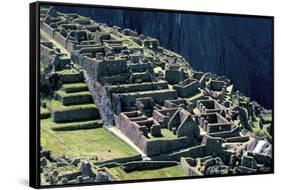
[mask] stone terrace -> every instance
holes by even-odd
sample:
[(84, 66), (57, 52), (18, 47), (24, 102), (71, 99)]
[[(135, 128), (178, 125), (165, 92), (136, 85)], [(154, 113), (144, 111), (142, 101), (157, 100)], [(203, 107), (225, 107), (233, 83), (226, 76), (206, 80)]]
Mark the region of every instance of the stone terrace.
[[(234, 94), (232, 83), (224, 76), (193, 70), (185, 59), (176, 53), (162, 47), (158, 40), (129, 29), (122, 29), (117, 26), (110, 27), (103, 23), (99, 23), (90, 18), (81, 16), (77, 14), (66, 14), (58, 12), (52, 8), (48, 11), (42, 10), (40, 22), (42, 33), (46, 33), (54, 42), (65, 49), (67, 54), (71, 55), (71, 62), (79, 69), (70, 73), (63, 69), (58, 71), (62, 85), (55, 93), (55, 100), (50, 101), (47, 105), (53, 120), (58, 123), (85, 122), (94, 122), (101, 119), (108, 122), (112, 130), (119, 134), (120, 139), (124, 135), (127, 141), (136, 145), (148, 158), (157, 161), (177, 161), (188, 176), (199, 175), (221, 175), (262, 171), (266, 171), (270, 168), (267, 160), (268, 150), (258, 154), (246, 149), (247, 145), (253, 141), (252, 136), (256, 135), (253, 131), (270, 136), (263, 128), (268, 129), (270, 124), (263, 119), (264, 109), (238, 93)], [(63, 54), (47, 42), (41, 42), (41, 49), (47, 59), (49, 55), (56, 54), (63, 68), (69, 63), (64, 63)], [(143, 161), (135, 163), (122, 163), (124, 167), (128, 165), (141, 166), (150, 162)], [(116, 163), (106, 163), (114, 168)], [(96, 106), (90, 96), (94, 97)], [(87, 86), (83, 79), (86, 78)], [(120, 163), (116, 165), (121, 167)]]

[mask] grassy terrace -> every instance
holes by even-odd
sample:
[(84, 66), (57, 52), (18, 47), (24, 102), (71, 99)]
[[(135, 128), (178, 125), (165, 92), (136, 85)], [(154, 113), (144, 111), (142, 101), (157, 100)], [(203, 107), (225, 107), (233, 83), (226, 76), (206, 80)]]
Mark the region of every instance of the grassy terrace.
[(77, 69), (71, 68), (73, 69), (65, 69), (61, 71), (57, 71), (58, 74), (65, 75), (79, 74), (80, 73)]
[(58, 90), (57, 92), (56, 90), (56, 94), (62, 97), (66, 97), (81, 96), (91, 96), (91, 95), (89, 91), (84, 91), (78, 92), (66, 93), (66, 92), (62, 90)]
[(86, 83), (74, 83), (70, 84), (63, 84), (62, 88), (65, 92), (69, 93), (72, 92), (87, 91), (88, 91), (88, 87)]
[(98, 156), (100, 161), (108, 160), (123, 157), (132, 156), (137, 154), (134, 150), (125, 143), (104, 128), (100, 128), (84, 130), (66, 131), (53, 131), (51, 128), (56, 126), (57, 124), (50, 119), (41, 120), (41, 145), (42, 147), (52, 151), (55, 156), (64, 155), (74, 158), (79, 157), (84, 157), (87, 159), (89, 159), (96, 155)]
[(162, 129), (161, 130), (162, 137), (154, 137), (149, 134), (149, 140), (158, 140), (162, 139), (164, 140), (175, 139), (178, 137), (172, 133), (173, 132), (168, 129), (164, 128)]
[(182, 169), (179, 165), (175, 166), (169, 167), (164, 168), (151, 170), (137, 171), (127, 173), (124, 171), (119, 167), (110, 168), (110, 170), (112, 173), (113, 174), (121, 180), (128, 180), (143, 179), (164, 178), (175, 177), (179, 177), (186, 176)]
[(89, 91), (85, 91), (75, 92), (67, 93), (63, 90), (59, 90), (55, 92), (55, 96), (57, 100), (58, 100), (64, 105), (77, 105), (93, 103), (93, 99), (92, 96)]
[(47, 102), (47, 107), (52, 110), (55, 111), (68, 111), (72, 110), (83, 109), (96, 108), (96, 105), (91, 103), (92, 104), (83, 104), (79, 105), (65, 106), (60, 102), (56, 100), (51, 100)]
[(50, 117), (50, 113), (48, 109), (46, 108), (44, 108), (40, 107), (40, 118), (43, 119)]
[(60, 123), (56, 123), (50, 120), (49, 121), (45, 121), (48, 126), (52, 129), (58, 131), (78, 130), (81, 129), (89, 129), (98, 128), (103, 126), (103, 122), (101, 120), (97, 120), (83, 121), (78, 122)]
[(263, 137), (267, 139), (271, 142), (272, 142), (272, 138), (270, 134), (268, 133), (268, 129), (270, 126), (270, 124), (264, 124), (262, 130), (260, 127), (260, 118), (258, 117), (253, 117), (252, 120), (252, 128), (254, 133), (258, 136)]

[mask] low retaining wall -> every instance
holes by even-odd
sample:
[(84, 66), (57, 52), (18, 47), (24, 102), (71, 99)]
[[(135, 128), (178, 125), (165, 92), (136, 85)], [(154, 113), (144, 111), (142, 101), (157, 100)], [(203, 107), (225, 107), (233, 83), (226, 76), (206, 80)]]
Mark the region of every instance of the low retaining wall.
[(83, 108), (74, 110), (58, 111), (51, 111), (51, 114), (54, 120), (54, 122), (60, 122), (75, 121), (88, 120), (95, 119), (99, 118), (99, 113), (97, 108)]
[(56, 99), (60, 101), (63, 105), (76, 105), (88, 103), (87, 104), (93, 103), (93, 99), (90, 93), (84, 93), (83, 95), (83, 93), (76, 95), (71, 95), (63, 93), (55, 93), (55, 95)]
[(192, 143), (187, 137), (179, 137), (181, 138), (169, 139), (164, 139), (147, 141), (146, 139), (145, 145), (147, 146), (143, 147), (144, 151), (147, 155), (156, 155), (169, 152), (173, 150), (176, 150), (181, 148), (185, 148), (189, 147)]
[(185, 158), (182, 157), (180, 161), (180, 164), (183, 170), (187, 176), (202, 176), (203, 174), (195, 169), (196, 168), (191, 167), (189, 163), (187, 162)]
[(83, 82), (84, 80), (83, 72), (79, 72), (81, 73), (71, 74), (61, 74), (59, 75), (60, 77), (61, 82), (64, 83), (72, 83), (79, 82)]
[(67, 39), (60, 34), (61, 33), (55, 32), (54, 33), (54, 38), (53, 36), (54, 40), (55, 40), (61, 44), (64, 48), (67, 48)]
[(165, 81), (161, 81), (157, 82), (146, 82), (138, 84), (134, 84), (118, 85), (107, 86), (106, 88), (109, 93), (126, 93), (140, 91), (156, 90), (161, 89), (167, 89), (168, 87), (168, 83)]
[(131, 156), (130, 157), (126, 157), (118, 158), (110, 160), (99, 162), (95, 162), (95, 165), (99, 165), (101, 167), (104, 165), (105, 168), (106, 164), (112, 163), (110, 164), (115, 163), (120, 164), (134, 161), (138, 161), (142, 160), (142, 155), (140, 154), (137, 155)]
[(81, 171), (76, 171), (78, 172), (74, 172), (67, 174), (58, 176), (58, 178), (59, 180), (63, 178), (66, 178), (68, 180), (75, 180), (77, 177), (82, 175)]
[(101, 128), (103, 126), (103, 122), (100, 120), (98, 121), (94, 121), (78, 123), (70, 123), (62, 124), (52, 128), (52, 130), (57, 131), (66, 131), (75, 130), (88, 129)]
[(174, 161), (141, 161), (137, 162), (130, 162), (122, 165), (122, 169), (127, 172), (138, 171), (144, 170), (157, 169), (167, 167), (178, 165), (178, 162)]
[(199, 145), (195, 147), (192, 147), (188, 149), (181, 151), (171, 154), (170, 155), (172, 158), (179, 161), (181, 158), (182, 157), (188, 157), (195, 158), (202, 157), (206, 156), (207, 152), (207, 147), (204, 145)]
[(248, 152), (248, 154), (247, 152), (248, 156), (252, 156), (257, 162), (258, 163), (265, 164), (269, 166), (271, 166), (272, 162), (272, 158), (271, 157), (267, 155), (263, 155), (258, 153)]
[(236, 136), (238, 137), (234, 137), (226, 138), (225, 141), (228, 142), (245, 142), (249, 140), (249, 136)]
[(123, 106), (134, 106), (137, 98), (151, 97), (155, 103), (162, 105), (163, 105), (165, 100), (170, 99), (176, 99), (177, 97), (177, 92), (174, 90), (167, 89), (163, 90), (145, 91), (139, 92), (123, 93), (117, 94), (120, 98), (121, 102)]

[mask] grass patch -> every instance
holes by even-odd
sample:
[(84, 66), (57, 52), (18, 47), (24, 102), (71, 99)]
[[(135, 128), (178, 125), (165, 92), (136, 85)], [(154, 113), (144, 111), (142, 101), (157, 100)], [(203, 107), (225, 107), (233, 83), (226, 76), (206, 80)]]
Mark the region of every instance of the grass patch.
[(253, 131), (256, 135), (256, 136), (260, 137), (265, 138), (270, 142), (272, 142), (272, 138), (270, 134), (268, 132), (268, 127), (270, 126), (264, 126), (263, 129), (255, 129), (257, 128), (253, 129)]
[(172, 133), (173, 132), (167, 129), (161, 129), (161, 132), (164, 137), (170, 139), (177, 138), (177, 136)]
[(91, 96), (90, 92), (88, 91), (76, 92), (70, 93), (66, 93), (66, 92), (62, 90), (59, 90), (54, 93), (57, 95), (63, 97), (71, 97), (86, 96)]
[(50, 113), (48, 109), (46, 108), (44, 108), (40, 107), (40, 119), (45, 119), (50, 117)]
[(97, 108), (95, 104), (84, 104), (78, 105), (66, 106), (64, 105), (60, 102), (56, 100), (51, 100), (47, 102), (47, 107), (52, 110), (55, 111), (68, 111), (73, 110), (82, 109)]
[(149, 134), (149, 140), (153, 140), (162, 139), (164, 140), (167, 139), (165, 140), (174, 139), (178, 137), (172, 133), (173, 132), (168, 129), (164, 128), (162, 128), (161, 131), (162, 136), (160, 137), (154, 137)]
[(252, 117), (252, 128), (259, 129), (260, 129), (260, 127), (259, 122), (260, 124), (260, 118), (258, 117)]
[(63, 75), (67, 75), (80, 74), (80, 73), (81, 72), (76, 69), (72, 68), (70, 69), (65, 69), (61, 71), (57, 71), (57, 73)]
[[(67, 101), (69, 106), (64, 105), (59, 101), (52, 100), (47, 103), (47, 107), (50, 111), (52, 117), (55, 122), (61, 122), (59, 123), (66, 122), (81, 121), (90, 120), (94, 120), (99, 118), (99, 112), (95, 104), (91, 103), (90, 104), (86, 103), (86, 104), (73, 105), (69, 105), (71, 101)], [(73, 104), (73, 100), (71, 103)]]
[(270, 124), (272, 121), (272, 114), (266, 113), (262, 113), (261, 116), (262, 123), (266, 124)]
[(124, 142), (105, 129), (103, 128), (99, 128), (86, 130), (64, 131), (54, 131), (50, 129), (56, 125), (50, 118), (45, 120), (41, 120), (41, 146), (46, 149), (51, 150), (55, 156), (65, 155), (72, 158), (83, 157), (87, 159), (91, 158), (95, 155), (99, 157), (99, 161), (111, 160), (112, 159), (130, 156), (136, 155), (138, 153)]
[(72, 83), (83, 83), (84, 81), (84, 77), (83, 73), (73, 68), (71, 69), (67, 69), (60, 71), (56, 72), (60, 78), (60, 81), (64, 84), (69, 83), (67, 84)]
[(76, 92), (70, 93), (66, 93), (66, 92), (62, 90), (59, 90), (55, 92), (55, 96), (57, 100), (58, 100), (64, 105), (74, 105), (89, 104), (93, 103), (93, 99), (92, 96), (89, 91)]
[(121, 180), (127, 180), (146, 179), (164, 178), (175, 177), (179, 177), (186, 176), (181, 167), (182, 166), (177, 165), (177, 166), (168, 167), (159, 169), (151, 170), (135, 171), (128, 173), (127, 173), (119, 167), (109, 168), (110, 172)]
[(88, 129), (99, 128), (103, 126), (103, 122), (100, 120), (95, 120), (91, 121), (77, 122), (73, 122), (61, 124), (54, 123), (51, 128), (56, 131), (64, 131), (75, 130)]
[(75, 92), (84, 91), (88, 91), (88, 87), (86, 83), (71, 83), (73, 84), (69, 83), (71, 84), (64, 84), (62, 87), (63, 90), (67, 93)]
[(256, 135), (260, 137), (265, 138), (271, 142), (272, 142), (272, 138), (270, 133), (269, 132), (270, 124), (263, 124), (261, 129), (260, 122), (261, 118), (259, 117), (252, 117), (252, 129), (255, 134)]

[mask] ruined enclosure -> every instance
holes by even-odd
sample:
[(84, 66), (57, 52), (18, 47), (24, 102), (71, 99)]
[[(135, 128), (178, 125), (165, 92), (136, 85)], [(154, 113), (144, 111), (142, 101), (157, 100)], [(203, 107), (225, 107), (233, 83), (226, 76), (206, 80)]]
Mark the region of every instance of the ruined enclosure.
[(41, 36), (40, 47), (41, 67), (40, 84), (41, 110), (40, 114), (41, 122), (41, 184), (45, 185), (119, 181), (132, 179), (176, 177), (185, 176), (204, 176), (253, 173), (267, 173), (272, 171), (272, 119), (271, 110), (267, 110), (241, 93), (233, 91), (233, 85), (227, 77), (194, 70), (189, 62), (180, 55), (162, 47), (159, 40), (139, 33), (132, 29), (115, 26), (109, 26), (94, 19), (74, 13), (65, 13), (57, 11), (56, 7), (42, 6), (40, 10), (40, 30)]

